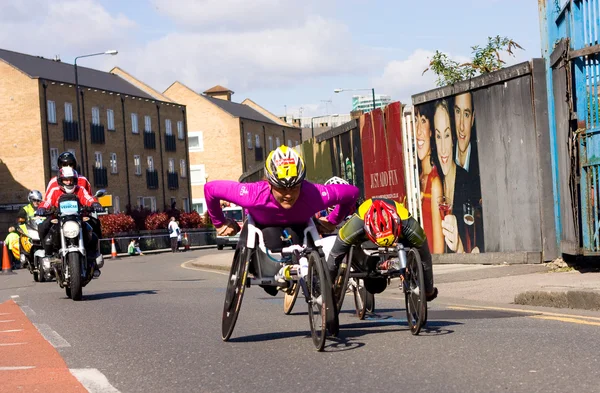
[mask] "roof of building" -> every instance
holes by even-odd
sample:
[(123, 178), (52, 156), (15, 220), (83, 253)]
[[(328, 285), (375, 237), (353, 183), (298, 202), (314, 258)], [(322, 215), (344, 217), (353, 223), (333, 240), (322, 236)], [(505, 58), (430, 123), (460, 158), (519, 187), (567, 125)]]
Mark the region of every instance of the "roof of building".
[(142, 81), (137, 79), (131, 74), (126, 71), (122, 68), (115, 66), (109, 72), (118, 76), (124, 79), (128, 82), (132, 84), (136, 87), (141, 89), (152, 96), (158, 100), (166, 102), (173, 102), (173, 101)]
[(213, 87), (205, 91), (204, 90), (204, 94), (209, 93), (231, 92), (232, 94), (235, 93), (231, 90), (227, 88), (220, 85), (217, 85)]
[(202, 96), (223, 110), (234, 116), (266, 123), (277, 124), (277, 123), (250, 107), (250, 106), (237, 103), (226, 100), (215, 98), (208, 96)]
[[(41, 57), (0, 49), (0, 59), (20, 70), (32, 78), (40, 78), (60, 82), (75, 84), (74, 65)], [(151, 95), (136, 87), (117, 75), (89, 68), (78, 66), (78, 75), (79, 85), (143, 98), (154, 99)]]

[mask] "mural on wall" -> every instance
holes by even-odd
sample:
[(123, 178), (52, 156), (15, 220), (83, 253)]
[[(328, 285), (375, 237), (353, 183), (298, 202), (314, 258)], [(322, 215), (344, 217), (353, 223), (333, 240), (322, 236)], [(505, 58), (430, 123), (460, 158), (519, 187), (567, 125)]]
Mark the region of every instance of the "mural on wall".
[(423, 222), (424, 227), (432, 253), (471, 253), (484, 252), (484, 233), (476, 127), (476, 120), (471, 91), (458, 95), (415, 106), (416, 137)]

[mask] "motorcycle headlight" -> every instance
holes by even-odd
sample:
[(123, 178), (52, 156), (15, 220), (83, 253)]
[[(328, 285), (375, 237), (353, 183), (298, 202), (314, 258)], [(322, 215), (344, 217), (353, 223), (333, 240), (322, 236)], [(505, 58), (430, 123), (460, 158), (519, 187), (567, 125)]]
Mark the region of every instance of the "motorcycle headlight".
[(63, 229), (64, 236), (68, 238), (75, 238), (79, 235), (80, 227), (78, 223), (74, 221), (68, 221), (63, 224), (62, 230)]

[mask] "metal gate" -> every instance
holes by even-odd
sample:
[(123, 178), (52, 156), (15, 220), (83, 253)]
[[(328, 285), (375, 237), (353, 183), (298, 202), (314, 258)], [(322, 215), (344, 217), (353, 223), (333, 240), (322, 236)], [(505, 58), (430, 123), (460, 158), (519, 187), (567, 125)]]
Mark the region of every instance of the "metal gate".
[(562, 253), (571, 254), (600, 255), (600, 107), (599, 103), (600, 87), (600, 0), (539, 0), (543, 32), (543, 45), (549, 65), (548, 75), (551, 133), (555, 139), (552, 151), (555, 169), (554, 188), (557, 205), (557, 229)]

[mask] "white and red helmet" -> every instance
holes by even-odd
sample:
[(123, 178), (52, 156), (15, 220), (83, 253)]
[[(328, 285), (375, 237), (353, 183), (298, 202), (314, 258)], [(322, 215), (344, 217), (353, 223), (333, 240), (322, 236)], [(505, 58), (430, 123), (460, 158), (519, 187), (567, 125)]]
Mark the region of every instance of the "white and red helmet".
[(60, 189), (67, 194), (71, 194), (75, 191), (78, 186), (78, 174), (76, 170), (70, 167), (67, 166), (60, 168), (58, 173), (57, 180)]

